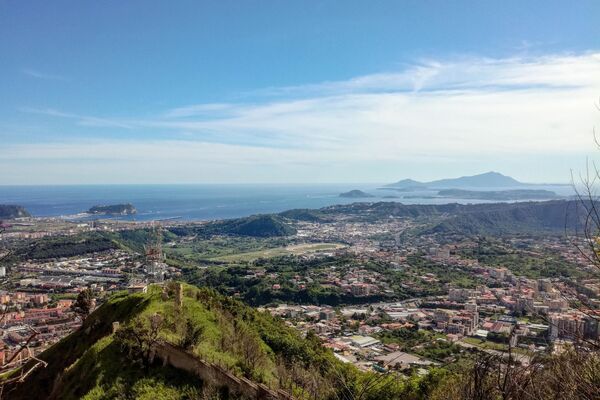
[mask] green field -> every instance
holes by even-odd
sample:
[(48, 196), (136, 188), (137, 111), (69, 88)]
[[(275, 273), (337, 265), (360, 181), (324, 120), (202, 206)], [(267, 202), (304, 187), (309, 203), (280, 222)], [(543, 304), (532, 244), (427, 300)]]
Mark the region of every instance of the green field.
[(340, 249), (346, 247), (345, 245), (337, 243), (309, 243), (305, 244), (293, 245), (283, 247), (279, 247), (257, 251), (247, 252), (217, 257), (210, 259), (216, 261), (234, 262), (255, 260), (261, 258), (269, 258), (290, 255), (298, 255), (314, 253)]
[(482, 349), (488, 349), (492, 350), (503, 351), (507, 350), (508, 346), (506, 344), (498, 343), (494, 342), (473, 337), (466, 337), (461, 340), (468, 344), (470, 344)]
[[(508, 344), (499, 343), (488, 340), (472, 337), (466, 337), (462, 339), (462, 342), (473, 345), (481, 349), (490, 350), (503, 351), (503, 352), (508, 350)], [(516, 353), (527, 355), (531, 353), (529, 350), (518, 347), (513, 347), (512, 351)]]
[(220, 257), (251, 252), (256, 252), (268, 249), (272, 249), (289, 245), (289, 240), (281, 238), (262, 238), (240, 237), (231, 238), (229, 237), (216, 237), (209, 239), (196, 239), (189, 241), (173, 243), (165, 247), (165, 251), (170, 258), (178, 258), (184, 261), (200, 262), (204, 260), (214, 259)]

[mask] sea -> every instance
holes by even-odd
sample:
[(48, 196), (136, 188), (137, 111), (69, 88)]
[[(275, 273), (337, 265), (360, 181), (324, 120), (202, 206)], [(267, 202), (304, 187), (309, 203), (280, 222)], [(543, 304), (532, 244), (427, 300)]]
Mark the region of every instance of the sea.
[[(0, 204), (12, 204), (24, 206), (35, 217), (60, 217), (76, 219), (91, 218), (81, 214), (93, 206), (127, 203), (133, 204), (138, 211), (136, 215), (111, 217), (126, 220), (135, 220), (142, 221), (171, 219), (193, 221), (235, 218), (264, 213), (274, 213), (297, 208), (307, 208), (312, 209), (339, 204), (359, 202), (394, 201), (406, 204), (487, 203), (492, 201), (443, 198), (434, 198), (435, 192), (425, 190), (407, 193), (379, 189), (383, 186), (370, 184), (273, 185), (236, 185), (232, 184), (172, 185), (103, 185), (25, 186), (0, 186)], [(545, 185), (534, 188), (551, 190), (562, 196), (569, 196), (573, 194), (571, 187), (563, 185)], [(361, 190), (373, 196), (369, 198), (342, 198), (339, 194), (354, 189)]]

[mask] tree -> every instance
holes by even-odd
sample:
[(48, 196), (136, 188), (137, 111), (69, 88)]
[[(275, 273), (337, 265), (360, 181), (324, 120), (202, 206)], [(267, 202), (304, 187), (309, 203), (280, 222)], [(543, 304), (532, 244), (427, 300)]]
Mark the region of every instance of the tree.
[(163, 317), (160, 314), (156, 313), (146, 318), (138, 317), (125, 327), (117, 331), (115, 335), (116, 340), (120, 345), (122, 350), (128, 350), (130, 360), (141, 365), (146, 365), (149, 361), (153, 347), (160, 341), (160, 332), (164, 323)]
[(260, 342), (260, 339), (257, 334), (244, 324), (239, 324), (234, 328), (236, 341), (235, 340), (236, 352), (240, 357), (240, 366), (246, 376), (250, 378), (256, 378), (257, 373), (264, 364), (266, 360), (266, 356)]
[(179, 345), (183, 348), (188, 350), (194, 347), (200, 340), (204, 332), (204, 328), (200, 325), (196, 325), (191, 319), (187, 319), (184, 326), (183, 332), (181, 336)]
[(94, 299), (92, 289), (87, 288), (82, 291), (78, 295), (76, 300), (72, 307), (73, 310), (82, 317), (84, 321), (90, 313), (93, 307)]

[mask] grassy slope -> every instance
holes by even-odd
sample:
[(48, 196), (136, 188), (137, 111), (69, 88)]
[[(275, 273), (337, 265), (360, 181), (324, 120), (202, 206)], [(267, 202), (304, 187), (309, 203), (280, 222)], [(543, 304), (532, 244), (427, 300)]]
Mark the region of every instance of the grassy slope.
[[(202, 384), (197, 379), (161, 366), (152, 366), (144, 370), (128, 361), (111, 335), (112, 321), (119, 321), (123, 325), (140, 323), (157, 312), (164, 317), (164, 326), (161, 330), (161, 338), (177, 343), (179, 335), (174, 328), (179, 316), (203, 327), (202, 339), (192, 350), (202, 358), (225, 365), (239, 375), (243, 374), (241, 356), (230, 349), (221, 347), (222, 341), (233, 335), (234, 326), (244, 326), (249, 334), (256, 337), (264, 355), (263, 361), (252, 370), (252, 378), (273, 386), (277, 383), (275, 360), (277, 355), (303, 360), (308, 363), (321, 361), (332, 362), (333, 357), (318, 344), (304, 340), (294, 331), (268, 315), (260, 313), (238, 302), (216, 294), (208, 289), (199, 289), (185, 284), (183, 313), (175, 313), (173, 300), (162, 301), (160, 287), (152, 287), (148, 294), (117, 295), (88, 317), (83, 328), (75, 332), (43, 353), (40, 358), (49, 363), (47, 367), (35, 370), (24, 383), (9, 389), (11, 399), (42, 399), (51, 396), (62, 399), (157, 398), (152, 396), (160, 392), (160, 398), (184, 398), (199, 391)], [(60, 385), (53, 391), (52, 387), (60, 376)]]
[(335, 250), (344, 247), (344, 245), (336, 243), (309, 243), (305, 244), (281, 247), (249, 252), (243, 252), (235, 254), (216, 257), (212, 258), (212, 260), (229, 262), (252, 261), (261, 258), (270, 258), (291, 255), (308, 254), (323, 251)]
[[(159, 337), (172, 343), (178, 343), (183, 331), (178, 328), (189, 323), (203, 328), (201, 338), (190, 350), (205, 360), (217, 362), (239, 376), (245, 376), (276, 389), (280, 377), (287, 378), (292, 367), (299, 378), (303, 376), (318, 385), (319, 398), (350, 398), (365, 389), (368, 394), (364, 399), (425, 399), (428, 383), (417, 378), (405, 381), (391, 375), (374, 386), (368, 384), (371, 374), (360, 373), (355, 369), (336, 360), (330, 350), (325, 349), (313, 334), (303, 339), (297, 331), (268, 314), (259, 312), (231, 298), (219, 295), (209, 289), (183, 285), (183, 308), (176, 312), (173, 299), (162, 300), (162, 288), (154, 286), (146, 294), (116, 295), (87, 318), (83, 328), (75, 332), (39, 356), (48, 362), (48, 366), (34, 371), (22, 384), (5, 388), (4, 393), (9, 399), (85, 399), (89, 400), (112, 399), (172, 399), (201, 398), (203, 383), (196, 378), (159, 364), (144, 366), (132, 362), (111, 333), (112, 321), (120, 321), (122, 330), (149, 324), (149, 317), (157, 313), (163, 317)], [(248, 363), (238, 344), (250, 340), (254, 342), (261, 356)], [(299, 399), (308, 397), (297, 385), (292, 391)]]
[(191, 397), (200, 392), (203, 383), (194, 377), (173, 368), (155, 365), (145, 368), (130, 364), (111, 335), (103, 338), (86, 351), (81, 358), (68, 369), (63, 377), (61, 390), (56, 393), (56, 397), (62, 399), (83, 399), (87, 400), (126, 399), (134, 398), (151, 400), (156, 399), (179, 399)]
[[(62, 340), (41, 354), (38, 358), (48, 362), (48, 366), (34, 371), (28, 378), (25, 384), (18, 385), (10, 393), (10, 399), (16, 399), (47, 398), (50, 394), (51, 389), (56, 378), (67, 368), (83, 356), (85, 352), (89, 349), (98, 341), (111, 333), (113, 321), (126, 321), (147, 307), (150, 302), (148, 296), (119, 294), (114, 297), (90, 316), (86, 321), (82, 329), (75, 332)], [(87, 335), (85, 329), (93, 326)]]

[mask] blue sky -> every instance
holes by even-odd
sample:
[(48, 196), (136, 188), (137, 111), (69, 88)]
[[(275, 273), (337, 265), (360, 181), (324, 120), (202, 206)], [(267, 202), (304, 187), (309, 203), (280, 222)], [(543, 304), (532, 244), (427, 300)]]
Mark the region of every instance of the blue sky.
[(102, 1), (4, 1), (0, 3), (0, 184), (118, 183), (385, 182), (404, 178), (431, 179), (497, 170), (529, 182), (568, 181), (570, 169), (582, 169), (586, 156), (594, 156), (592, 129), (600, 120), (600, 113), (594, 106), (600, 97), (600, 2), (594, 1), (389, 1), (369, 2), (347, 1)]

